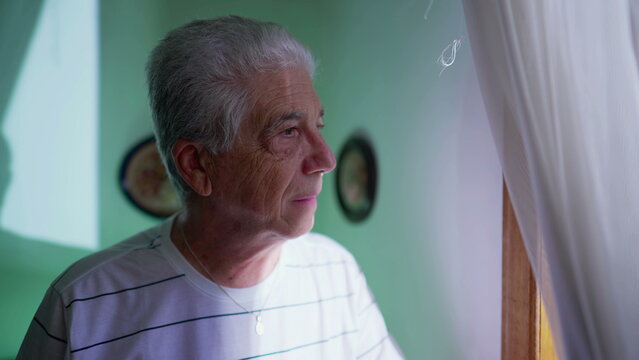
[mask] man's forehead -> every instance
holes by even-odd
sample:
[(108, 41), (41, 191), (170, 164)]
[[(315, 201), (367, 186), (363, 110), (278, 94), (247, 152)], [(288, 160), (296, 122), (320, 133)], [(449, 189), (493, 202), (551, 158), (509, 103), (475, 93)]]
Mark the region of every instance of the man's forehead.
[(252, 78), (255, 95), (267, 101), (271, 98), (276, 98), (280, 96), (289, 96), (302, 95), (310, 93), (315, 93), (310, 75), (304, 68), (294, 67), (281, 69), (277, 71), (258, 73)]
[(301, 120), (306, 118), (310, 116), (315, 116), (320, 117), (320, 118), (324, 116), (324, 110), (321, 106), (318, 111), (317, 114), (308, 114), (304, 111), (293, 111), (285, 112), (280, 115), (276, 117), (275, 121), (282, 122), (284, 122), (290, 120)]
[(301, 120), (307, 118), (317, 118), (323, 115), (322, 105), (313, 87), (311, 79), (306, 70), (297, 68), (288, 68), (277, 72), (261, 73), (256, 76), (253, 91), (254, 105), (251, 118), (253, 125), (265, 128), (272, 127), (289, 120)]
[(257, 87), (254, 96), (257, 104), (265, 108), (273, 107), (278, 108), (285, 106), (293, 107), (298, 106), (308, 106), (314, 103), (319, 103), (319, 99), (310, 80), (302, 81), (282, 83), (272, 83)]

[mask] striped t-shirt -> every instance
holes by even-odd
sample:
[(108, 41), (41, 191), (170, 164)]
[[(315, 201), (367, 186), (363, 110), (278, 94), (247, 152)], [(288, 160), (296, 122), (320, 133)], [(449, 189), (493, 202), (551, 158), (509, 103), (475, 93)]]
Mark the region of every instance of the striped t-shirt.
[(283, 247), (278, 264), (272, 274), (259, 284), (249, 288), (224, 288), (232, 297), (249, 311), (263, 309), (261, 314), (264, 331), (260, 336), (255, 331), (256, 313), (250, 313), (236, 304), (213, 283), (198, 272), (188, 263), (170, 240), (171, 218), (160, 225), (77, 262), (55, 280), (47, 292), (29, 328), (17, 359), (282, 359), (400, 359), (401, 355), (387, 331), (381, 314), (367, 287), (364, 276), (351, 254), (331, 239), (321, 235), (311, 233), (286, 242)]

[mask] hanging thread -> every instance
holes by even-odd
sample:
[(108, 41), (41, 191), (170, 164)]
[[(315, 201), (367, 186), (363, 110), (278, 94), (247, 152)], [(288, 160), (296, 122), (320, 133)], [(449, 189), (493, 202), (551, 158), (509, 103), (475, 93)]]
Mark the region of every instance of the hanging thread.
[(429, 14), (432, 6), (434, 2), (434, 0), (431, 0), (428, 6), (424, 15), (424, 20), (427, 20)]
[(457, 53), (461, 47), (461, 37), (460, 39), (456, 39), (444, 49), (439, 57), (438, 56), (437, 62), (442, 68), (439, 74), (441, 76), (442, 72), (447, 68), (452, 65), (455, 61)]

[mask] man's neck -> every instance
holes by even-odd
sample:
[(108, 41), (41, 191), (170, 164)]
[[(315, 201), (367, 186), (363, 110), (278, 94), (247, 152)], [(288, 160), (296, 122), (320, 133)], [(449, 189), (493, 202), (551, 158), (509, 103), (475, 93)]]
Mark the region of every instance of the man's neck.
[(284, 239), (257, 233), (253, 234), (240, 233), (231, 226), (222, 226), (214, 221), (203, 221), (198, 217), (185, 212), (176, 217), (171, 232), (171, 238), (174, 244), (189, 263), (203, 275), (220, 285), (235, 288), (243, 288), (256, 285), (270, 275), (277, 265)]

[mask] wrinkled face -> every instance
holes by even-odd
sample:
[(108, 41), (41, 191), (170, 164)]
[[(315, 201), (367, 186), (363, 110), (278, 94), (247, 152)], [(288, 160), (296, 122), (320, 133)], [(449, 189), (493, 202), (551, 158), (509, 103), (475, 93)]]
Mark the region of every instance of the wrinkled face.
[(213, 191), (216, 204), (225, 215), (231, 216), (234, 227), (262, 232), (271, 232), (276, 235), (291, 238), (304, 234), (312, 229), (317, 203), (316, 198), (322, 189), (322, 175), (335, 167), (335, 159), (320, 133), (323, 126), (323, 108), (305, 69), (289, 68), (278, 72), (259, 74), (254, 80), (254, 107), (249, 118), (244, 121), (240, 127), (237, 139), (231, 150), (213, 159)]

